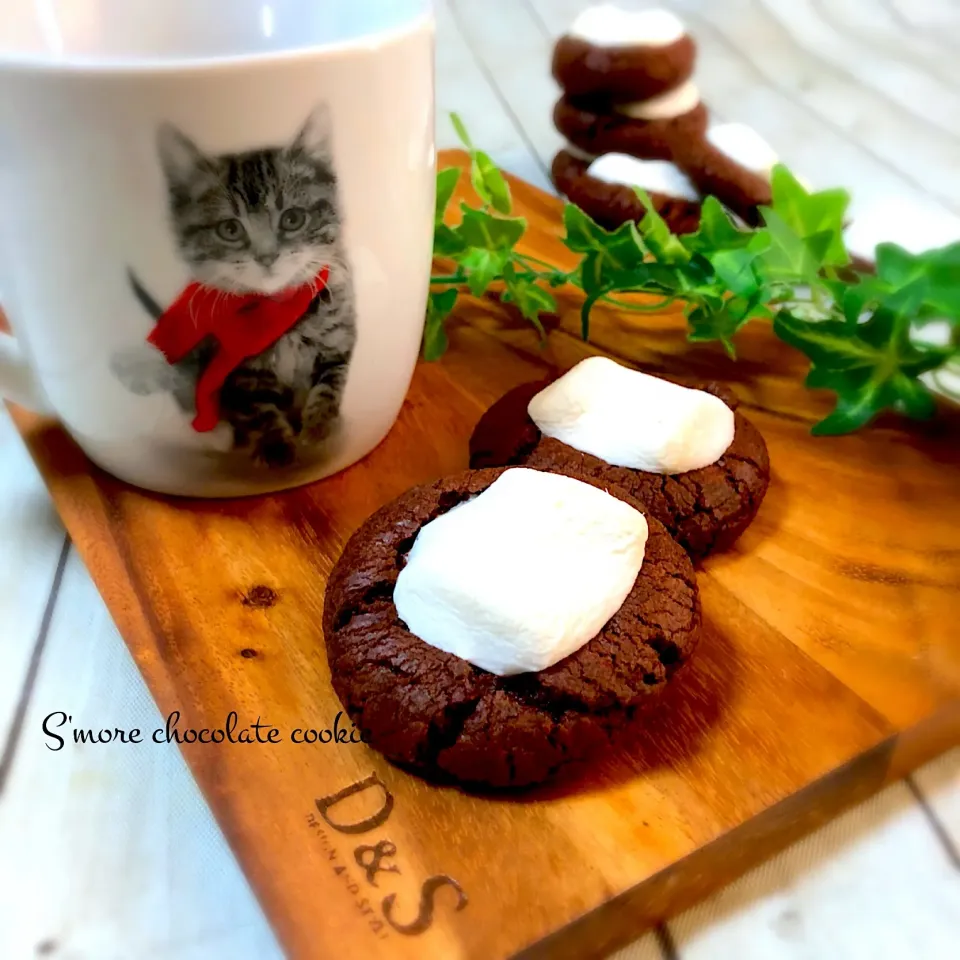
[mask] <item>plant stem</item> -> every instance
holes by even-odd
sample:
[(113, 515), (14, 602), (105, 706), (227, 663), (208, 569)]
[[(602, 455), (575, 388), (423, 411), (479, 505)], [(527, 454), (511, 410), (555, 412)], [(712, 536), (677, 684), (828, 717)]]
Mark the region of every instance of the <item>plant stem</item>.
[(459, 271), (457, 274), (445, 276), (431, 276), (430, 281), (430, 285), (458, 285), (466, 282), (466, 275)]
[(559, 273), (555, 266), (544, 260), (524, 254), (515, 254), (515, 259), (529, 265), (532, 264), (549, 268), (551, 273)]
[(601, 298), (603, 302), (608, 303), (621, 309), (639, 312), (655, 312), (660, 310), (673, 303), (678, 298), (674, 296), (668, 297), (659, 302), (652, 304), (634, 304), (619, 300), (607, 295)]

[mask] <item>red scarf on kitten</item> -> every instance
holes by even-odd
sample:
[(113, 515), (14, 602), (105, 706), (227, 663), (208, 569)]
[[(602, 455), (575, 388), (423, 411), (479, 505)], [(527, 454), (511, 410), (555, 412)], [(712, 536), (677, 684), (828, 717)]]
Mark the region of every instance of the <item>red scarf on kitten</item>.
[(197, 432), (213, 431), (220, 419), (219, 396), (227, 377), (246, 360), (259, 355), (273, 345), (301, 319), (315, 296), (326, 288), (329, 276), (329, 267), (324, 266), (311, 283), (268, 295), (256, 293), (231, 294), (195, 282), (188, 285), (158, 319), (146, 340), (161, 351), (170, 364), (179, 362), (206, 337), (214, 337), (218, 346), (196, 384), (196, 415), (192, 425)]

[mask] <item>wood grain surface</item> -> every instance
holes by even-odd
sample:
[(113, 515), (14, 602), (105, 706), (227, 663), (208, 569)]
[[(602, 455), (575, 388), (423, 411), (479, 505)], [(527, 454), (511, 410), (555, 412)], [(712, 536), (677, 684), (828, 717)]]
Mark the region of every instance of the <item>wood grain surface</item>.
[[(960, 736), (960, 641), (957, 636), (960, 415), (949, 409), (928, 425), (907, 424), (891, 416), (852, 438), (814, 439), (808, 427), (829, 408), (829, 397), (802, 389), (805, 362), (758, 324), (741, 334), (736, 364), (711, 347), (687, 345), (681, 316), (598, 312), (591, 346), (576, 338), (577, 302), (565, 295), (545, 349), (513, 313), (488, 300), (468, 302), (451, 324), (451, 349), (440, 363), (419, 365), (398, 425), (378, 449), (348, 471), (309, 487), (264, 499), (225, 502), (175, 501), (133, 490), (94, 469), (57, 425), (17, 411), (15, 417), (71, 535), (163, 713), (181, 712), (180, 728), (221, 728), (232, 710), (243, 727), (259, 718), (282, 732), (279, 744), (185, 745), (185, 756), (289, 954), (294, 957), (418, 958), (597, 957), (708, 892)], [(575, 780), (507, 797), (473, 795), (429, 785), (396, 769), (362, 744), (293, 744), (294, 728), (332, 728), (339, 706), (331, 690), (319, 624), (325, 579), (347, 537), (371, 511), (409, 486), (466, 466), (466, 440), (483, 409), (506, 389), (601, 350), (658, 374), (726, 380), (736, 390), (769, 444), (774, 479), (759, 518), (731, 553), (708, 560), (700, 573), (706, 631), (700, 653), (677, 689), (639, 735)], [(518, 211), (528, 218), (527, 253), (564, 264), (558, 201), (512, 180)], [(366, 874), (388, 843), (397, 851), (379, 863), (399, 870)], [(368, 785), (337, 803), (316, 805), (356, 784)], [(454, 879), (467, 897), (463, 910), (451, 884), (433, 877)], [(370, 829), (343, 830), (367, 819)]]

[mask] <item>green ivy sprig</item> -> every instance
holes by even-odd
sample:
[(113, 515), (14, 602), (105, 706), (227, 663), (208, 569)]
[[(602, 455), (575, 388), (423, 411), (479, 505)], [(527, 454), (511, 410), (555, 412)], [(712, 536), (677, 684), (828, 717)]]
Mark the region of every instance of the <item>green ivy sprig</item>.
[[(470, 155), (470, 180), (481, 206), (460, 203), (462, 221), (453, 228), (443, 221), (462, 171), (449, 167), (438, 172), (434, 251), (435, 259), (453, 265), (449, 272), (432, 276), (423, 343), (425, 359), (437, 359), (448, 347), (444, 325), (462, 291), (481, 296), (495, 283), (502, 285), (502, 300), (513, 303), (544, 338), (541, 316), (557, 311), (553, 289), (570, 283), (582, 290), (581, 333), (588, 340), (592, 310), (600, 302), (635, 311), (657, 311), (676, 301), (682, 303), (691, 342), (717, 341), (735, 358), (734, 335), (750, 320), (771, 320), (774, 334), (810, 358), (807, 387), (831, 389), (837, 396), (836, 409), (812, 429), (815, 434), (841, 434), (860, 429), (884, 409), (895, 409), (917, 419), (931, 416), (936, 403), (920, 376), (960, 360), (960, 243), (914, 255), (890, 242), (876, 247), (876, 273), (854, 271), (842, 234), (849, 195), (838, 188), (810, 194), (782, 164), (773, 169), (771, 207), (760, 207), (762, 226), (751, 228), (735, 223), (716, 197), (705, 198), (698, 231), (676, 236), (655, 210), (645, 192), (636, 191), (648, 210), (643, 220), (608, 232), (572, 203), (564, 207), (565, 245), (580, 256), (575, 268), (566, 272), (515, 249), (527, 226), (524, 217), (513, 217), (509, 185), (489, 156), (474, 146), (460, 118), (453, 114), (452, 123)], [(935, 345), (924, 337), (923, 327), (936, 320), (948, 322), (950, 335), (947, 345)], [(636, 292), (657, 296), (655, 303), (636, 303), (619, 298)]]

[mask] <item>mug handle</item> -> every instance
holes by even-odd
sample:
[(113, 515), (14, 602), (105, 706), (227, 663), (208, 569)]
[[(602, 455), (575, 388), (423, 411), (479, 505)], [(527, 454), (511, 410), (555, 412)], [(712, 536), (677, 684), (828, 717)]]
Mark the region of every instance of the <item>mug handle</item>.
[(17, 404), (39, 413), (47, 413), (51, 412), (37, 377), (22, 352), (15, 338), (9, 334), (0, 332), (0, 396)]

